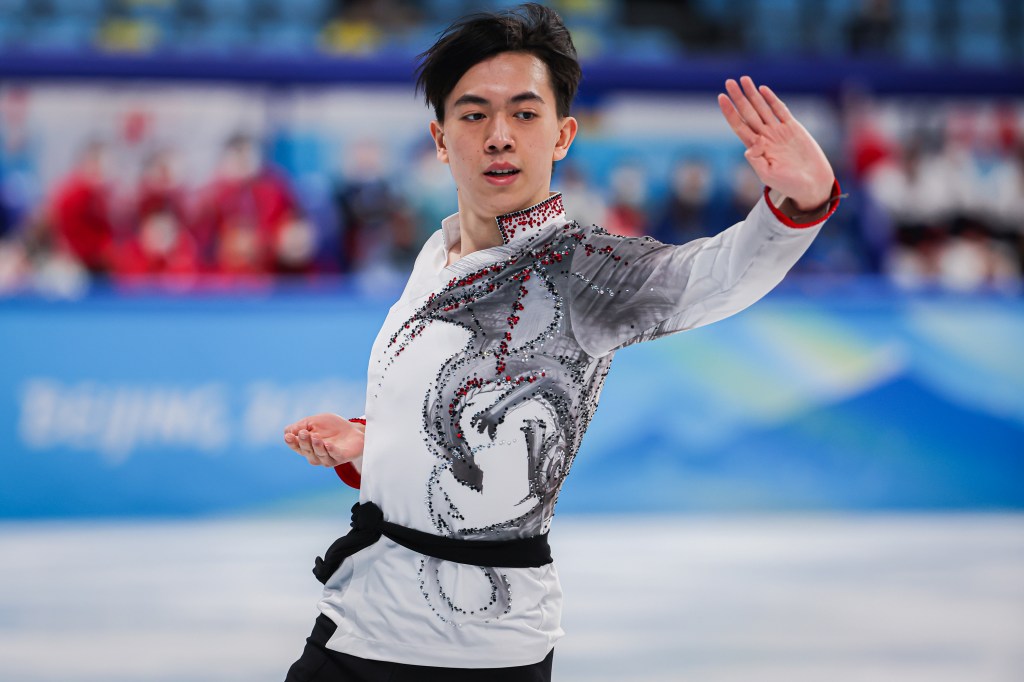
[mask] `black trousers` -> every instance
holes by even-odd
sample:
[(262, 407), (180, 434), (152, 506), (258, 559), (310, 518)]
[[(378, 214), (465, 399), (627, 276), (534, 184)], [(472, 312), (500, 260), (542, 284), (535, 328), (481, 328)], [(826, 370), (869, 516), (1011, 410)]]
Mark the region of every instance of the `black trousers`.
[(289, 668), (285, 682), (550, 682), (553, 657), (553, 648), (544, 659), (537, 664), (503, 668), (448, 668), (413, 665), (364, 659), (327, 649), (325, 645), (337, 627), (327, 616), (321, 614), (317, 619), (300, 658)]

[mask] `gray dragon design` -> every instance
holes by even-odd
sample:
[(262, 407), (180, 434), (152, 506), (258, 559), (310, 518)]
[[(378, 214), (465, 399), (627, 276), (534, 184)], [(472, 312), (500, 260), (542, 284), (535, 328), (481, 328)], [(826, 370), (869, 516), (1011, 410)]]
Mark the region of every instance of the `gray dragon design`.
[[(594, 361), (579, 348), (568, 331), (564, 298), (572, 253), (580, 242), (579, 225), (570, 222), (553, 238), (535, 248), (518, 250), (501, 262), (452, 280), (444, 289), (430, 296), (392, 338), (388, 346), (396, 356), (429, 324), (439, 320), (470, 331), (466, 346), (445, 361), (424, 399), (422, 428), (437, 462), (428, 481), (427, 500), (432, 523), (440, 534), (466, 539), (508, 539), (535, 536), (547, 531), (560, 489), (594, 409), (606, 371), (594, 372)], [(453, 484), (483, 496), (490, 485), (485, 454), (499, 443), (499, 436), (513, 427), (502, 426), (517, 410), (529, 405), (531, 416), (520, 418), (518, 432), (527, 457), (527, 495), (513, 507), (517, 513), (482, 527), (470, 525), (450, 489)], [(487, 603), (468, 607), (456, 603), (443, 585), (443, 561), (426, 557), (421, 568), (421, 588), (431, 607), (444, 621), (456, 624), (499, 616), (510, 609), (509, 581), (495, 568), (481, 568), (489, 596)]]

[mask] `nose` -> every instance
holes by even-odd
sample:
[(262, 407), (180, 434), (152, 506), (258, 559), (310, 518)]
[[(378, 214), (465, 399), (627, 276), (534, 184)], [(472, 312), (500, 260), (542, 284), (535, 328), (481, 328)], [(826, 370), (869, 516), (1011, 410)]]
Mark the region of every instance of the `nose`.
[(496, 153), (502, 151), (512, 151), (514, 148), (514, 142), (511, 132), (510, 126), (500, 117), (495, 117), (491, 119), (492, 123), (488, 132), (486, 143), (486, 148), (489, 153)]

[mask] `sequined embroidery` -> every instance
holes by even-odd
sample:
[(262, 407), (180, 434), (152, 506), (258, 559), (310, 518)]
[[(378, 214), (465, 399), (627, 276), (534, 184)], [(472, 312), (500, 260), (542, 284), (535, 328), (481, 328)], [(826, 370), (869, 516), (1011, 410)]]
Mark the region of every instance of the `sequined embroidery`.
[[(795, 230), (783, 225), (761, 201), (746, 220), (713, 237), (678, 245), (613, 235), (593, 226), (581, 226), (558, 214), (549, 221), (524, 216), (523, 226), (500, 235), (506, 243), (469, 254), (450, 266), (443, 257), (460, 239), (458, 215), (445, 220), (420, 254), (403, 296), (393, 307), (375, 341), (368, 371), (366, 456), (362, 491), (399, 524), (456, 538), (504, 539), (532, 535), (549, 528), (555, 505), (593, 415), (614, 355), (622, 347), (711, 323), (741, 310), (769, 291), (804, 252), (819, 228)], [(382, 544), (366, 579), (327, 588), (322, 610), (351, 631), (346, 642), (361, 653), (384, 651), (392, 661), (428, 658), (431, 665), (527, 663), (543, 656), (560, 634), (561, 591), (556, 571), (549, 569), (482, 568), (439, 561)], [(414, 659), (408, 645), (422, 643)], [(558, 557), (558, 533), (551, 538)], [(628, 448), (622, 466), (630, 467)]]
[[(787, 235), (788, 246), (778, 244), (779, 235), (763, 224), (681, 246), (666, 245), (649, 238), (628, 238), (563, 220), (561, 196), (555, 195), (537, 206), (497, 219), (505, 245), (501, 260), (452, 277), (445, 286), (429, 294), (391, 334), (378, 360), (381, 377), (391, 369), (410, 345), (419, 342), (428, 326), (439, 322), (466, 330), (466, 342), (442, 359), (422, 399), (420, 432), (426, 453), (434, 459), (423, 492), (423, 504), (431, 525), (439, 534), (466, 539), (507, 539), (533, 536), (549, 530), (557, 498), (595, 411), (615, 350), (627, 344), (654, 338), (726, 316), (770, 289), (810, 240)], [(420, 592), (437, 618), (453, 626), (498, 619), (512, 610), (512, 593), (506, 572), (484, 568), (485, 581), (472, 598), (446, 581), (446, 568), (428, 557), (420, 567)], [(754, 249), (747, 244), (736, 251), (752, 261), (732, 258), (734, 243), (742, 238), (761, 245)], [(739, 286), (743, 295), (720, 295)], [(521, 479), (508, 478), (514, 470), (522, 471)], [(492, 467), (505, 473), (495, 479)]]
[[(548, 530), (559, 492), (594, 410), (611, 361), (591, 358), (574, 343), (565, 316), (565, 293), (572, 254), (581, 243), (582, 228), (574, 222), (533, 234), (528, 230), (549, 224), (564, 213), (560, 195), (555, 195), (537, 206), (497, 219), (505, 242), (519, 236), (521, 247), (501, 261), (450, 280), (444, 288), (429, 295), (424, 303), (392, 334), (386, 346), (384, 372), (388, 371), (409, 345), (419, 339), (428, 325), (441, 321), (469, 330), (469, 342), (443, 362), (423, 400), (422, 427), (424, 442), (437, 461), (428, 480), (424, 500), (432, 523), (438, 533), (466, 539), (500, 539), (535, 536)], [(526, 493), (507, 518), (482, 526), (472, 524), (454, 500), (454, 485), (483, 495), (488, 484), (484, 459), (496, 444), (525, 445)], [(420, 570), (420, 590), (434, 613), (451, 626), (499, 617), (511, 610), (511, 592), (506, 576), (496, 569), (483, 569), (492, 593), (488, 604), (471, 606), (454, 602), (451, 589), (444, 586), (437, 560), (426, 558)]]
[(564, 214), (564, 205), (561, 193), (556, 193), (540, 203), (522, 210), (496, 217), (496, 221), (504, 243), (508, 243), (513, 239), (533, 229), (539, 228), (558, 216)]

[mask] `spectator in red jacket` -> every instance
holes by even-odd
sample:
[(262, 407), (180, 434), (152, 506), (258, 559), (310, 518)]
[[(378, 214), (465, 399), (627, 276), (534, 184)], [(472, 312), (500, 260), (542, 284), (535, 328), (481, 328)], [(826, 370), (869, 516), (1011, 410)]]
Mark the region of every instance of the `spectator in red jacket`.
[(110, 269), (114, 258), (114, 234), (110, 213), (110, 190), (108, 182), (108, 149), (106, 144), (100, 141), (91, 141), (82, 151), (72, 171), (58, 186), (52, 196), (49, 208), (50, 221), (61, 248), (83, 264), (91, 274), (107, 273)]
[(202, 255), (213, 272), (232, 275), (261, 274), (273, 273), (277, 267), (277, 249), (281, 230), (291, 224), (300, 212), (285, 180), (263, 163), (261, 151), (253, 138), (239, 133), (228, 140), (215, 177), (202, 193), (195, 231)]
[(168, 150), (158, 150), (146, 160), (133, 203), (133, 233), (120, 250), (116, 268), (120, 275), (147, 275), (168, 274), (182, 276), (196, 275), (200, 268), (198, 248), (193, 235), (188, 231), (181, 187), (174, 173), (172, 153)]

